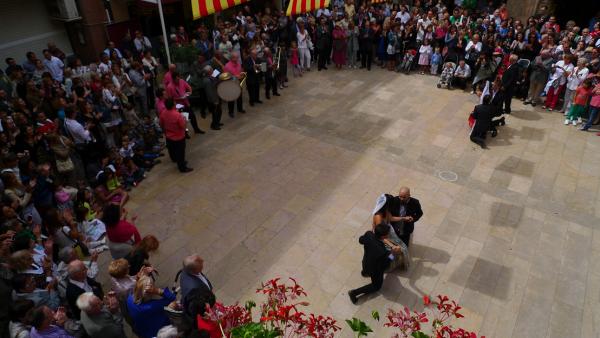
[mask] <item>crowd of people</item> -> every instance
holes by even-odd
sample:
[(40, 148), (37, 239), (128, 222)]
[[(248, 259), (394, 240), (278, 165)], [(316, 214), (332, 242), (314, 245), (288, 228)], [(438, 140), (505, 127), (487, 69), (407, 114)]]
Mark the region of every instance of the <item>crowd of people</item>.
[[(228, 19), (220, 17), (211, 29), (202, 23), (190, 30), (180, 26), (170, 38), (171, 50), (193, 47), (198, 57), (186, 70), (167, 64), (149, 38), (139, 31), (118, 45), (110, 41), (94, 63), (85, 65), (75, 56), (68, 56), (51, 42), (38, 58), (36, 52), (28, 52), (23, 63), (8, 57), (6, 70), (0, 70), (0, 210), (0, 297), (5, 300), (0, 306), (0, 337), (124, 337), (127, 324), (138, 337), (221, 336), (216, 325), (205, 317), (206, 305), (216, 303), (211, 284), (203, 273), (203, 260), (195, 255), (185, 258), (180, 276), (180, 289), (155, 287), (151, 256), (161, 245), (152, 234), (141, 235), (127, 211), (130, 190), (139, 184), (159, 161), (165, 147), (181, 173), (192, 171), (185, 158), (188, 122), (195, 134), (206, 133), (198, 127), (197, 111), (202, 119), (211, 114), (211, 131), (223, 128), (221, 106), (226, 104), (230, 119), (245, 113), (244, 102), (258, 110), (263, 99), (275, 98), (288, 86), (288, 64), (293, 77), (301, 77), (315, 67), (325, 72), (332, 63), (337, 70), (380, 67), (392, 71), (428, 73), (440, 77), (440, 86), (466, 88), (482, 96), (473, 113), (471, 140), (485, 148), (485, 136), (506, 122), (501, 114), (510, 114), (513, 96), (535, 107), (544, 96), (543, 108), (566, 113), (565, 124), (577, 124), (588, 118), (581, 130), (590, 129), (600, 110), (600, 20), (597, 16), (584, 28), (569, 20), (562, 28), (553, 17), (532, 17), (524, 22), (511, 18), (505, 5), (493, 2), (479, 7), (471, 1), (408, 1), (368, 4), (358, 1), (334, 0), (329, 8), (292, 17), (267, 9), (254, 13), (246, 5)], [(350, 293), (351, 300), (380, 288), (386, 268), (407, 264), (410, 235), (423, 211), (405, 187), (397, 198), (385, 195), (377, 202), (372, 229), (360, 241), (377, 253), (364, 264), (363, 274), (372, 278), (371, 284)], [(245, 83), (246, 93), (227, 103), (218, 95), (219, 74), (225, 73)], [(112, 284), (103, 286), (95, 280), (99, 273), (97, 257), (107, 251), (113, 257), (108, 268)], [(165, 307), (183, 317), (174, 327)]]

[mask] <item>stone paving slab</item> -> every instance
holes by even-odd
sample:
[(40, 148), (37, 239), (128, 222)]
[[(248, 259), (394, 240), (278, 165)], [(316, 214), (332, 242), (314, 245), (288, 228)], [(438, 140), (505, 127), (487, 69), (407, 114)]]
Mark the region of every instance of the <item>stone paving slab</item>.
[[(358, 315), (373, 325), (377, 337), (390, 336), (391, 331), (369, 320), (371, 310), (385, 312), (387, 307), (419, 307), (422, 295), (443, 293), (462, 302), (467, 317), (462, 326), (490, 337), (597, 337), (600, 332), (600, 207), (600, 138), (562, 125), (562, 116), (513, 101), (514, 111), (496, 138), (489, 141), (489, 150), (482, 150), (468, 140), (467, 116), (477, 98), (457, 90), (435, 89), (436, 77), (398, 74), (377, 69), (371, 72), (355, 70), (313, 72), (292, 80), (281, 96), (232, 119), (225, 117), (223, 130), (193, 138), (188, 144), (188, 159), (195, 172), (181, 176), (170, 163), (160, 164), (132, 194), (129, 213), (139, 215), (138, 225), (143, 233), (155, 233), (161, 241), (161, 250), (150, 259), (160, 272), (160, 282), (169, 285), (184, 256), (194, 252), (204, 256), (206, 271), (216, 288), (217, 298), (226, 303), (252, 298), (259, 282), (276, 276), (293, 276), (308, 290), (311, 310), (333, 315), (340, 321)], [(411, 249), (414, 261), (408, 271), (387, 274), (382, 292), (352, 306), (345, 292), (367, 282), (359, 273), (362, 250), (356, 239), (370, 227), (371, 211), (376, 197), (383, 192), (396, 193), (401, 184), (411, 186), (413, 196), (420, 199), (425, 215), (417, 224)], [(439, 179), (439, 171), (453, 171), (459, 176), (454, 183)], [(347, 328), (340, 336), (351, 337)]]

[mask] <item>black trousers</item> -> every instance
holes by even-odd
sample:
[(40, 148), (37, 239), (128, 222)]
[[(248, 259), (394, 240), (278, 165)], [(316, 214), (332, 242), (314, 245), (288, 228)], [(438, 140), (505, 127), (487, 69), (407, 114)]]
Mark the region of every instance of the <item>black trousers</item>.
[(218, 128), (220, 127), (222, 112), (221, 108), (221, 104), (220, 102), (217, 104), (208, 102), (208, 108), (211, 113), (212, 118), (210, 127), (214, 129), (214, 128)]
[(186, 110), (189, 114), (190, 123), (192, 127), (196, 133), (200, 132), (200, 130), (197, 123), (197, 119), (193, 110), (191, 106), (189, 107), (187, 107)]
[(514, 91), (510, 90), (512, 91), (506, 91), (504, 94), (504, 103), (503, 101), (504, 107), (503, 112), (506, 114), (510, 114), (511, 112), (511, 105), (512, 99), (514, 95)]
[(384, 275), (384, 271), (383, 271), (375, 273), (371, 277), (371, 283), (356, 289), (349, 291), (352, 295), (357, 297), (361, 295), (364, 295), (376, 292), (381, 289), (382, 285), (383, 285)]
[(234, 115), (234, 108), (237, 103), (237, 110), (238, 112), (242, 112), (243, 110), (243, 94), (240, 94), (239, 98), (235, 101), (232, 101), (228, 102), (228, 111), (229, 115), (233, 117)]
[(373, 55), (372, 50), (359, 50), (360, 57), (361, 63), (361, 67), (363, 68), (367, 67), (366, 68), (370, 70), (372, 62)]
[(318, 57), (318, 70), (320, 70), (326, 67), (328, 59), (328, 54), (326, 49), (322, 49), (324, 50), (319, 50)]
[(260, 84), (259, 83), (253, 84), (249, 84), (248, 82), (247, 86), (247, 90), (249, 95), (249, 101), (250, 105), (252, 105), (260, 100), (259, 92), (260, 88)]
[(187, 168), (187, 163), (185, 159), (185, 155), (186, 141), (184, 137), (182, 140), (174, 140), (166, 139), (166, 144), (169, 155), (172, 161), (177, 163), (178, 168), (181, 172)]
[(462, 89), (465, 89), (467, 84), (468, 78), (454, 77), (452, 83), (453, 81), (453, 86), (458, 87)]
[(271, 91), (275, 96), (278, 92), (277, 91), (277, 82), (275, 77), (273, 76), (269, 76), (265, 77), (265, 96), (270, 99)]
[(486, 147), (485, 140), (485, 139), (477, 135), (471, 135), (470, 138), (471, 141), (479, 145), (479, 146), (483, 148)]
[(410, 233), (406, 234), (403, 233), (399, 238), (403, 241), (406, 246), (409, 247), (409, 244), (411, 235)]

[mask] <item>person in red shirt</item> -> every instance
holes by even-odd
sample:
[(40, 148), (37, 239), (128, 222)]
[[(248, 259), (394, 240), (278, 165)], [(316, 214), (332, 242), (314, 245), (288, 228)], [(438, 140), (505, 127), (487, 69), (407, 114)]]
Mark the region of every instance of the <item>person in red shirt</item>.
[[(229, 73), (236, 78), (241, 81), (242, 65), (239, 61), (240, 56), (239, 52), (232, 52), (230, 60), (225, 65), (223, 71)], [(239, 113), (245, 113), (245, 110), (243, 108), (243, 96), (244, 95), (240, 94), (239, 98), (235, 101), (228, 102), (228, 106), (229, 116), (233, 118), (234, 116), (234, 105), (237, 101), (237, 108)]]
[(180, 172), (185, 173), (192, 171), (193, 169), (188, 167), (185, 158), (185, 153), (186, 139), (185, 134), (186, 126), (186, 122), (182, 114), (175, 108), (175, 104), (173, 98), (168, 98), (165, 102), (165, 110), (160, 114), (159, 123), (164, 132), (166, 139), (166, 144), (169, 155), (172, 161), (177, 163), (178, 168)]
[(121, 206), (113, 204), (109, 204), (103, 209), (102, 221), (106, 226), (107, 236), (110, 241), (114, 243), (126, 243), (132, 245), (136, 245), (142, 240), (139, 232), (135, 225), (129, 222), (125, 219), (121, 217)]
[(184, 106), (185, 111), (189, 113), (190, 123), (196, 134), (204, 134), (204, 132), (198, 127), (197, 120), (193, 111), (191, 107), (190, 102), (188, 98), (192, 93), (192, 89), (190, 85), (184, 80), (183, 80), (178, 72), (173, 70), (171, 73), (172, 79), (166, 88), (166, 96), (172, 98), (175, 104), (179, 104)]

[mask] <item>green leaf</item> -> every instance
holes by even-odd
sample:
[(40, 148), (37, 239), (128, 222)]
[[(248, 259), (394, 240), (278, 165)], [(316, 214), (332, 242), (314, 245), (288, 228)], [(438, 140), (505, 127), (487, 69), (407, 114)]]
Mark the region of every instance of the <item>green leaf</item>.
[(355, 318), (352, 318), (352, 320), (346, 320), (346, 322), (349, 326), (353, 332), (357, 333), (358, 338), (359, 337), (363, 336), (367, 336), (367, 333), (373, 332), (371, 328), (363, 321), (359, 319)]
[(249, 323), (232, 329), (231, 334), (231, 338), (274, 338), (282, 336), (280, 332), (276, 330), (270, 330), (265, 327), (262, 323)]
[(256, 308), (256, 303), (254, 301), (250, 300), (248, 302), (247, 300), (244, 306), (247, 311), (251, 312), (251, 311), (255, 306)]
[(380, 316), (378, 311), (374, 310), (373, 310), (371, 314), (373, 319), (377, 320), (378, 321), (380, 320)]
[(416, 331), (414, 332), (413, 332), (411, 336), (414, 338), (430, 338), (430, 336), (429, 336), (424, 333), (420, 331)]

